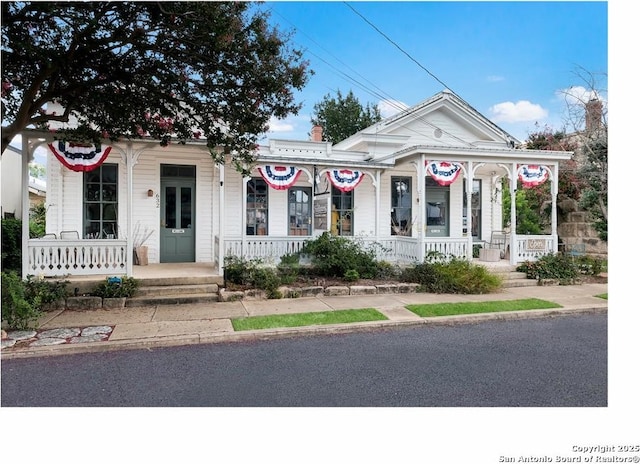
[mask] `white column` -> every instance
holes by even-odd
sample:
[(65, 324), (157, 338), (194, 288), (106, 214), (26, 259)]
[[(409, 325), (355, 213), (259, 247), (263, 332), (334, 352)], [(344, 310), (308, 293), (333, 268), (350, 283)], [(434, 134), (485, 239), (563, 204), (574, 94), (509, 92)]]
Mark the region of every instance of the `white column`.
[(23, 134), (22, 137), (21, 164), (21, 188), (22, 233), (22, 278), (25, 279), (29, 273), (28, 242), (29, 238), (29, 167), (28, 167), (30, 155), (29, 150), (29, 138), (27, 134)]
[(242, 188), (242, 192), (241, 205), (242, 203), (241, 212), (241, 234), (242, 238), (241, 249), (241, 257), (245, 257), (246, 245), (246, 227), (247, 205), (247, 185), (249, 180), (251, 180), (251, 177), (243, 177)]
[(131, 143), (127, 143), (124, 156), (127, 172), (127, 243), (126, 272), (128, 276), (133, 276), (133, 229), (132, 225), (133, 219), (133, 167), (135, 163), (133, 149)]
[(473, 239), (471, 227), (472, 223), (471, 210), (471, 205), (473, 185), (473, 175), (474, 177), (473, 168), (473, 162), (468, 160), (467, 166), (467, 170), (465, 179), (466, 185), (466, 212), (467, 228), (468, 250), (468, 255), (467, 257), (468, 261), (472, 261), (473, 257)]
[(552, 200), (551, 223), (551, 233), (553, 240), (553, 252), (556, 253), (558, 252), (558, 246), (557, 223), (557, 201), (559, 176), (559, 170), (558, 165), (556, 162), (553, 166), (552, 174), (551, 193)]
[(380, 234), (380, 226), (379, 222), (380, 216), (380, 191), (381, 173), (378, 169), (376, 172), (375, 191), (375, 238), (376, 242), (379, 242)]
[(511, 177), (510, 181), (511, 195), (511, 220), (510, 243), (510, 264), (515, 265), (516, 263), (516, 255), (515, 251), (516, 237), (516, 230), (517, 226), (516, 221), (516, 203), (517, 181), (518, 180), (517, 173), (517, 164), (512, 162)]
[(218, 274), (221, 275), (223, 274), (225, 251), (225, 242), (224, 238), (225, 222), (225, 197), (224, 195), (225, 167), (224, 163), (219, 165), (220, 186), (219, 197), (219, 233), (218, 235), (219, 239), (218, 262)]
[(420, 157), (420, 163), (417, 170), (418, 172), (418, 193), (419, 213), (418, 217), (419, 223), (419, 235), (418, 240), (419, 248), (418, 257), (420, 263), (424, 262), (425, 256), (425, 236), (426, 232), (425, 221), (426, 206), (425, 193), (425, 178), (426, 174), (425, 169), (425, 156), (423, 152)]

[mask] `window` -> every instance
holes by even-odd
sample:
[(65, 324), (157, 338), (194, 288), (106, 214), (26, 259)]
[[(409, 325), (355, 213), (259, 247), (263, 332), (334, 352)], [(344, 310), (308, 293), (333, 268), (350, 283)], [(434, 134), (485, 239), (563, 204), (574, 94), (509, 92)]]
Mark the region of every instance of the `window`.
[(83, 228), (84, 232), (84, 238), (93, 239), (113, 239), (118, 238), (118, 222), (117, 218), (118, 206), (118, 164), (102, 164), (101, 166), (84, 174), (83, 180), (84, 196), (83, 200), (84, 220)]
[[(481, 180), (475, 179), (474, 178), (473, 183), (471, 199), (471, 235), (476, 241), (481, 239), (480, 233), (481, 229), (481, 213), (482, 209), (481, 194)], [(466, 183), (465, 181), (463, 191), (463, 233), (467, 233), (467, 204)]]
[(348, 192), (344, 192), (332, 186), (331, 201), (332, 206), (331, 217), (331, 234), (338, 235), (353, 236), (353, 190)]
[(268, 187), (265, 181), (260, 178), (253, 178), (247, 182), (247, 197), (246, 199), (247, 211), (246, 235), (268, 235)]
[(311, 189), (309, 188), (292, 187), (288, 191), (289, 204), (288, 208), (289, 214), (289, 235), (310, 235), (311, 231), (311, 205), (310, 201), (311, 195)]
[(412, 200), (411, 177), (391, 177), (391, 235), (398, 235), (411, 236), (412, 218)]

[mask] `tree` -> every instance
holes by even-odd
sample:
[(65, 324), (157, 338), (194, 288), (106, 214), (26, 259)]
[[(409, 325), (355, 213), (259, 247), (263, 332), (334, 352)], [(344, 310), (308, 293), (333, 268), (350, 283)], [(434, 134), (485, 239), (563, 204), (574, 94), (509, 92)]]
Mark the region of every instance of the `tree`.
[[(155, 138), (164, 146), (175, 140), (183, 143), (193, 138), (205, 140), (215, 161), (223, 161), (225, 152), (231, 153), (237, 167), (242, 170), (255, 159), (255, 147), (259, 134), (266, 133), (270, 117), (282, 118), (298, 112), (301, 105), (294, 102), (293, 89), (300, 89), (306, 84), (310, 71), (300, 51), (288, 47), (289, 37), (268, 24), (269, 15), (250, 2), (2, 2), (2, 152), (17, 134), (29, 127), (46, 129), (52, 121), (68, 122), (73, 115), (79, 121), (76, 129), (56, 132), (55, 138), (98, 143), (102, 140)], [(47, 113), (48, 102), (59, 103), (64, 110), (63, 114)]]
[(327, 93), (321, 102), (314, 105), (314, 109), (311, 121), (312, 125), (319, 125), (323, 127), (323, 140), (336, 143), (341, 141), (361, 130), (381, 120), (380, 110), (375, 106), (369, 103), (365, 106), (362, 106), (351, 90), (344, 98), (338, 89), (336, 98)]
[(576, 68), (575, 75), (580, 79), (584, 85), (571, 87), (564, 92), (566, 104), (566, 124), (574, 130), (571, 135), (578, 147), (576, 160), (577, 164), (577, 173), (585, 184), (580, 193), (579, 201), (582, 208), (588, 212), (600, 239), (604, 241), (608, 240), (608, 117), (606, 97), (606, 92), (601, 89), (601, 81), (607, 78), (606, 73), (598, 74), (590, 72), (582, 68)]

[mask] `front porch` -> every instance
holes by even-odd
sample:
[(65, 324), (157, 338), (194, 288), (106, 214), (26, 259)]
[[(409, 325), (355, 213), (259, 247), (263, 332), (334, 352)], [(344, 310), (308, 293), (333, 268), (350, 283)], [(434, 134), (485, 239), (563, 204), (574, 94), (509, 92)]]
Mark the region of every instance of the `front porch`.
[[(282, 255), (302, 252), (305, 241), (311, 237), (231, 237), (221, 241), (217, 237), (215, 242), (218, 260), (211, 263), (167, 263), (133, 266), (132, 257), (126, 240), (90, 240), (30, 239), (27, 246), (28, 264), (25, 274), (46, 277), (63, 277), (67, 276), (96, 278), (111, 275), (128, 275), (138, 278), (157, 277), (221, 275), (225, 257), (234, 256), (250, 259), (261, 259), (270, 264), (277, 264)], [(466, 238), (420, 238), (399, 236), (377, 239), (370, 237), (352, 237), (366, 247), (375, 251), (377, 259), (396, 264), (406, 265), (422, 261), (431, 252), (438, 252), (446, 256), (453, 256), (464, 259), (472, 259), (471, 247), (475, 244)], [(498, 262), (513, 266), (525, 261), (535, 260), (544, 255), (557, 252), (557, 237), (549, 235), (512, 235), (504, 258)], [(493, 265), (497, 263), (473, 260), (481, 264)]]

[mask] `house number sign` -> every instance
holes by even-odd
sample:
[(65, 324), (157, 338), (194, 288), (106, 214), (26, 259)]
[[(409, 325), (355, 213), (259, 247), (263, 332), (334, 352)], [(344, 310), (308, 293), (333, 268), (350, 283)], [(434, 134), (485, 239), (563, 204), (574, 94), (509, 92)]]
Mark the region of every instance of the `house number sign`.
[(527, 251), (544, 251), (545, 249), (545, 240), (543, 239), (528, 239), (526, 243), (526, 247)]

